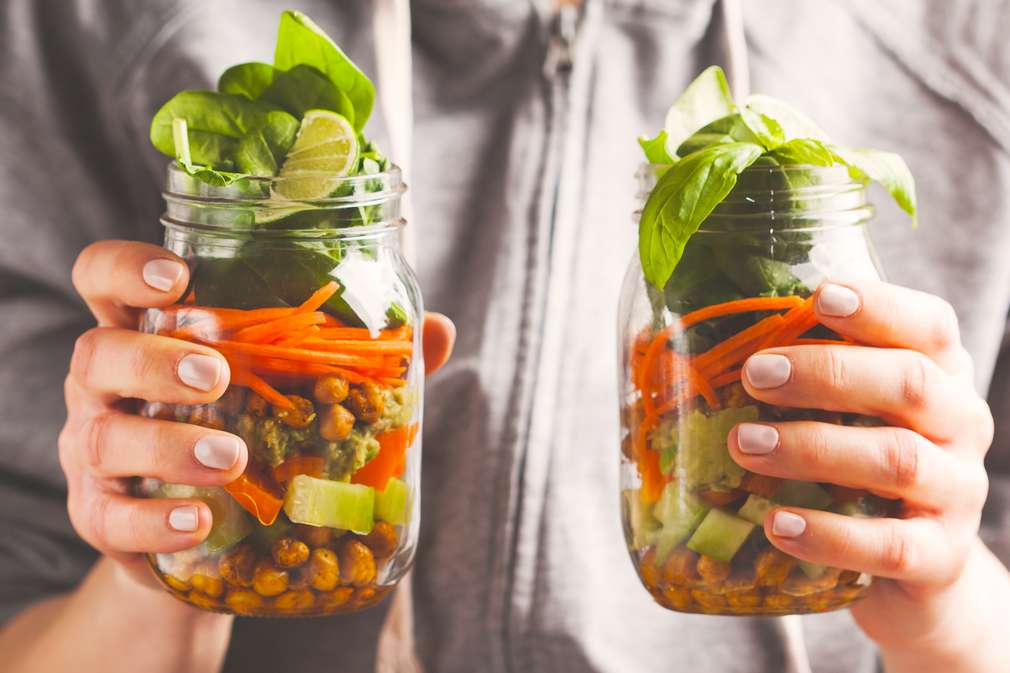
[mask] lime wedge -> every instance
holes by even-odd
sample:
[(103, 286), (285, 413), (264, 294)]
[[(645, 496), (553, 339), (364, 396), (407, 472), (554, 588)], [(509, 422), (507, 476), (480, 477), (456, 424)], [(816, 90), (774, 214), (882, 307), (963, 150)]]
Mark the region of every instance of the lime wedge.
[[(334, 192), (343, 177), (349, 174), (357, 161), (358, 151), (357, 137), (353, 127), (345, 117), (328, 110), (311, 110), (306, 112), (294, 143), (279, 171), (273, 190), (275, 196), (287, 199), (304, 201), (325, 198)], [(304, 160), (311, 160), (311, 164), (304, 164)]]

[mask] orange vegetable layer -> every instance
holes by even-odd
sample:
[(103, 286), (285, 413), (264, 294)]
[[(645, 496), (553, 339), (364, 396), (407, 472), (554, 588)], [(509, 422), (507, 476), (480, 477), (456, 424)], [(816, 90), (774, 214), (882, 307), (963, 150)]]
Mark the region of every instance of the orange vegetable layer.
[(262, 525), (267, 526), (273, 524), (277, 517), (283, 504), (282, 500), (247, 474), (243, 475), (223, 487), (235, 499), (237, 503), (253, 515)]

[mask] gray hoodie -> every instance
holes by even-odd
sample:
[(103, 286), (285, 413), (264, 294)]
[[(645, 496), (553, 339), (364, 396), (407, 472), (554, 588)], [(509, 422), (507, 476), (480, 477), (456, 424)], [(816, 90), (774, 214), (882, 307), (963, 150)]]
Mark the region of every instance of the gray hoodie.
[[(419, 271), (428, 306), (452, 315), (461, 330), (455, 358), (430, 383), (426, 412), (422, 538), (414, 574), (413, 599), (418, 651), (428, 671), (778, 673), (786, 668), (788, 642), (780, 619), (687, 616), (653, 604), (628, 562), (617, 513), (618, 470), (615, 317), (620, 280), (635, 247), (633, 173), (641, 158), (634, 137), (658, 129), (667, 105), (702, 66), (727, 61), (714, 0), (589, 0), (571, 44), (560, 38), (547, 8), (521, 0), (414, 0), (412, 12), (415, 110), (412, 181)], [(149, 147), (146, 128), (153, 111), (176, 90), (210, 85), (226, 65), (270, 58), (275, 20), (288, 3), (240, 0), (7, 0), (0, 4), (0, 83), (0, 307), (0, 619), (76, 584), (95, 558), (69, 527), (55, 445), (63, 417), (61, 386), (74, 338), (91, 320), (71, 288), (69, 270), (78, 251), (89, 242), (110, 237), (160, 241), (159, 190), (166, 160)], [(748, 4), (744, 19), (753, 90), (785, 98), (811, 114), (834, 136), (855, 144), (893, 149), (906, 156), (919, 182), (922, 217), (918, 232), (880, 195), (873, 235), (891, 281), (940, 294), (956, 306), (982, 391), (988, 390), (1001, 430), (990, 458), (992, 489), (983, 535), (1004, 560), (1010, 559), (1010, 342), (1005, 338), (1010, 291), (1010, 2), (964, 0), (767, 0)], [(238, 620), (226, 671), (370, 671), (385, 606), (358, 615), (297, 621)], [(864, 673), (877, 667), (875, 650), (844, 611), (801, 619), (813, 672)], [(295, 4), (322, 24), (368, 72), (375, 72), (371, 4), (362, 0), (301, 0)]]

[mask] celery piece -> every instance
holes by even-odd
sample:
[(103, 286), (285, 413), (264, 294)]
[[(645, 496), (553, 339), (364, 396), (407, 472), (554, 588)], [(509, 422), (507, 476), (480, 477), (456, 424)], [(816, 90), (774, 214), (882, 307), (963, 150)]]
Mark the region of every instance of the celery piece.
[(407, 522), (410, 499), (410, 489), (404, 481), (393, 477), (388, 480), (385, 490), (375, 493), (375, 518), (396, 525), (402, 525)]
[(284, 505), (284, 509), (288, 517), (292, 522), (321, 527), (329, 527), (364, 534), (371, 532), (374, 522), (375, 490), (368, 486), (334, 481), (316, 478), (306, 475), (297, 475), (289, 483)]
[(724, 562), (730, 562), (756, 526), (751, 522), (719, 509), (711, 509), (687, 543), (688, 548), (696, 552)]
[(759, 526), (763, 526), (763, 523), (766, 516), (776, 505), (774, 502), (768, 499), (754, 494), (750, 494), (737, 513), (738, 516)]

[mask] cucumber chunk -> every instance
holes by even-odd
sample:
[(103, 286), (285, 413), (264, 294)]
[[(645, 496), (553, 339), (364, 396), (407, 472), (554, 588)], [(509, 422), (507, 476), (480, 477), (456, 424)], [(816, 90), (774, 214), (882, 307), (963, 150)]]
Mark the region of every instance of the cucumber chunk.
[(370, 533), (374, 525), (375, 493), (373, 487), (315, 478), (304, 474), (296, 476), (289, 482), (284, 505), (284, 509), (288, 517), (292, 522), (321, 527), (329, 527), (364, 534)]
[(141, 488), (145, 495), (152, 497), (176, 499), (193, 499), (202, 501), (207, 504), (211, 511), (213, 521), (211, 530), (204, 543), (208, 553), (214, 554), (224, 551), (245, 538), (254, 530), (255, 524), (245, 510), (225, 491), (219, 487), (199, 487), (168, 483), (158, 483), (153, 480), (145, 480)]
[(758, 526), (763, 526), (764, 519), (769, 512), (776, 507), (776, 503), (766, 498), (751, 493), (736, 515)]
[(631, 537), (631, 549), (637, 551), (653, 545), (657, 534), (660, 528), (660, 524), (653, 515), (652, 508), (642, 503), (638, 490), (624, 490), (622, 494), (622, 505), (624, 512), (624, 519), (630, 529)]
[(393, 525), (403, 525), (407, 522), (410, 499), (410, 490), (405, 482), (392, 476), (388, 481), (384, 490), (375, 494), (375, 504), (374, 511), (376, 519), (388, 522)]
[(720, 561), (730, 562), (756, 526), (751, 522), (719, 509), (711, 509), (707, 514), (687, 543), (687, 547), (693, 551)]
[(782, 505), (822, 510), (829, 507), (833, 500), (831, 494), (817, 483), (793, 480), (786, 480), (774, 495), (774, 501)]
[(684, 491), (676, 482), (667, 484), (659, 500), (653, 509), (653, 516), (662, 526), (655, 536), (656, 552), (656, 564), (662, 564), (677, 545), (693, 533), (710, 508), (694, 495)]

